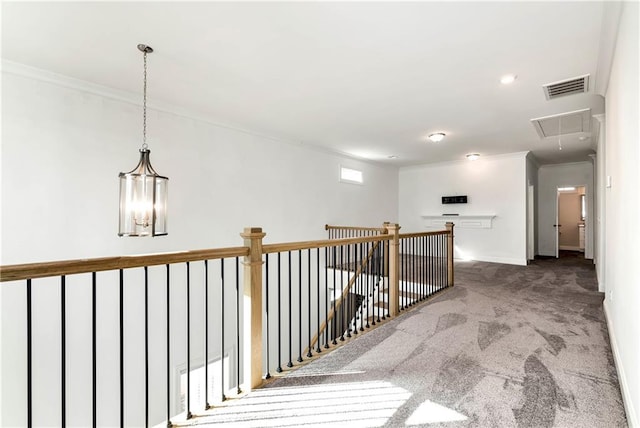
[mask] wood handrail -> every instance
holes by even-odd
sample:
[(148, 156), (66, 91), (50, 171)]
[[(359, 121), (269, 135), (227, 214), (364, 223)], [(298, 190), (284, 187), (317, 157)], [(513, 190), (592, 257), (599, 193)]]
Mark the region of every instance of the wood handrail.
[(411, 233), (399, 234), (399, 239), (403, 239), (419, 237), (433, 236), (440, 235), (448, 235), (451, 233), (447, 230), (438, 230), (440, 231), (419, 232)]
[(325, 224), (325, 230), (333, 230), (338, 229), (345, 230), (366, 231), (378, 231), (382, 233), (386, 232), (386, 228), (373, 227), (351, 226), (339, 226)]
[(392, 236), (386, 235), (377, 235), (375, 236), (361, 237), (338, 239), (294, 242), (277, 244), (263, 244), (263, 254), (311, 249), (354, 244), (390, 240)]
[(14, 281), (63, 275), (67, 275), (150, 266), (171, 264), (185, 262), (247, 256), (250, 248), (244, 247), (231, 247), (228, 248), (196, 250), (146, 255), (138, 255), (85, 259), (23, 264), (0, 266), (0, 282)]

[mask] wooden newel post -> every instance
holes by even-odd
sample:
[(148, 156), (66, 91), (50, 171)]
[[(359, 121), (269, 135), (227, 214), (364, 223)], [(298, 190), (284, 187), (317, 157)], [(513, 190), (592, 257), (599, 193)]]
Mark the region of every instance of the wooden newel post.
[(454, 286), (454, 236), (453, 232), (454, 228), (454, 222), (447, 222), (446, 225), (447, 231), (449, 232), (447, 236), (447, 281), (448, 279), (447, 286)]
[(397, 316), (399, 312), (399, 267), (400, 263), (399, 244), (399, 234), (400, 226), (397, 224), (385, 224), (388, 234), (392, 235), (392, 238), (389, 242), (389, 303), (389, 313), (391, 317)]
[(262, 266), (262, 240), (266, 234), (262, 232), (262, 228), (245, 228), (241, 236), (244, 240), (244, 245), (250, 249), (249, 255), (244, 257), (243, 264), (244, 273), (243, 294), (243, 320), (244, 332), (243, 336), (244, 352), (244, 380), (246, 391), (262, 385), (262, 361), (262, 336), (263, 332), (262, 325), (262, 287), (263, 283)]

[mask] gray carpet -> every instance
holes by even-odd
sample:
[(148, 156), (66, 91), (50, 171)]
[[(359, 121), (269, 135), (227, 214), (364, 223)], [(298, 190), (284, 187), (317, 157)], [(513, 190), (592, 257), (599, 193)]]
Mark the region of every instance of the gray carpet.
[(456, 262), (456, 285), (435, 298), (280, 379), (198, 420), (198, 424), (216, 423), (226, 426), (356, 426), (505, 427), (627, 427), (602, 307), (603, 294), (598, 293), (593, 264), (568, 253), (565, 258), (538, 260), (526, 267), (476, 262)]

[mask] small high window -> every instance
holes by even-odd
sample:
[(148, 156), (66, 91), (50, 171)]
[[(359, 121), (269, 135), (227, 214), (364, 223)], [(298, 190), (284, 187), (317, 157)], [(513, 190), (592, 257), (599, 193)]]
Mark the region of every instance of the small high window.
[(341, 167), (340, 174), (340, 181), (344, 182), (356, 184), (363, 184), (363, 175), (362, 171), (354, 169), (349, 168)]

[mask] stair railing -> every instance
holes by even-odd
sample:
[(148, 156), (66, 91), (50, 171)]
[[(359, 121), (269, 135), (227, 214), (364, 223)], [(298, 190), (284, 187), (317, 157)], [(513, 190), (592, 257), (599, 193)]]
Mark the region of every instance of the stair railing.
[[(386, 319), (392, 318), (411, 305), (409, 299), (421, 300), (453, 283), (453, 224), (447, 224), (447, 231), (400, 235), (398, 225), (386, 223), (383, 228), (353, 228), (356, 237), (277, 244), (263, 244), (264, 234), (260, 228), (246, 228), (241, 235), (245, 246), (141, 256), (131, 256), (0, 266), (0, 276), (3, 310), (9, 309), (16, 314), (13, 330), (3, 325), (3, 358), (18, 362), (10, 376), (2, 377), (15, 393), (17, 407), (3, 410), (3, 423), (10, 425), (145, 425), (168, 424), (196, 416), (232, 395), (258, 387), (274, 368), (277, 373), (305, 361)], [(86, 363), (91, 380), (76, 384)], [(58, 407), (41, 404), (42, 397), (57, 397)], [(98, 335), (113, 321), (115, 334)], [(44, 348), (51, 345), (51, 334), (59, 339), (53, 349)], [(89, 345), (76, 350), (79, 340), (89, 340)], [(439, 264), (428, 267), (436, 258)]]

